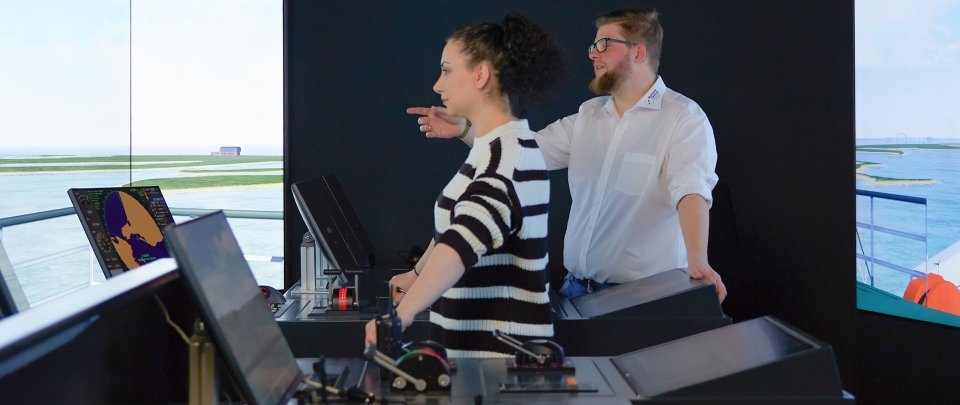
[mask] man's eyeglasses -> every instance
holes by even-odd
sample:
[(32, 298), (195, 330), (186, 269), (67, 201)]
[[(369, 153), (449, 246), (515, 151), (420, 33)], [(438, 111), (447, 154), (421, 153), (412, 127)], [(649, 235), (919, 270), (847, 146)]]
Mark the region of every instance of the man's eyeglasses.
[(595, 52), (601, 53), (607, 50), (608, 44), (610, 42), (626, 44), (632, 46), (637, 45), (637, 43), (611, 38), (600, 38), (595, 42), (588, 46), (588, 54)]

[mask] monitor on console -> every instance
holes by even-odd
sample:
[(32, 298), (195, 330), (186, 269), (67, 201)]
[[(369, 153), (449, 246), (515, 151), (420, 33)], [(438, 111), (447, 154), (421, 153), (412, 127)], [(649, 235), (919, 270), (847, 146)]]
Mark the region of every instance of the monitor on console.
[(0, 318), (12, 315), (30, 307), (28, 303), (16, 274), (3, 246), (2, 239), (0, 239)]
[(311, 235), (335, 269), (346, 270), (354, 270), (372, 268), (374, 260), (372, 245), (336, 177), (332, 175), (326, 175), (317, 179), (295, 183), (291, 187), (295, 203)]
[(13, 295), (7, 287), (4, 277), (0, 273), (0, 318), (12, 315), (18, 312), (16, 303), (14, 300)]
[(215, 212), (178, 225), (168, 226), (164, 233), (189, 291), (198, 305), (206, 327), (225, 362), (236, 379), (247, 402), (259, 404), (278, 404), (289, 399), (303, 380), (303, 375), (282, 332), (265, 302), (248, 264), (222, 212)]
[(75, 188), (67, 190), (80, 221), (106, 277), (111, 277), (161, 258), (169, 257), (161, 229), (174, 221), (159, 187), (155, 186), (142, 187), (102, 188)]
[(817, 349), (818, 345), (776, 321), (765, 317), (749, 320), (619, 356), (611, 359), (637, 394), (645, 398), (653, 397), (745, 371), (766, 365), (802, 352)]

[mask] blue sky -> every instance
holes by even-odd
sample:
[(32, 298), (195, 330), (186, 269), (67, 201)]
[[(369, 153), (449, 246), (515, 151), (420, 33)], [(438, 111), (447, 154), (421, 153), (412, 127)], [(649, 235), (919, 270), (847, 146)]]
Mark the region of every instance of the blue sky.
[(857, 138), (874, 138), (895, 137), (901, 133), (910, 138), (960, 138), (960, 5), (957, 0), (917, 0), (908, 2), (887, 0), (856, 0), (855, 46), (856, 106)]
[[(0, 0), (0, 50), (4, 54), (0, 75), (0, 153), (127, 153), (130, 128), (130, 72), (132, 67), (132, 124), (134, 153), (207, 153), (223, 145), (241, 145), (245, 152), (282, 154), (282, 0), (132, 0), (132, 22), (128, 0)], [(133, 46), (132, 59), (130, 53), (131, 33)]]
[[(278, 154), (282, 152), (282, 2), (278, 0), (133, 0), (133, 128), (135, 153), (205, 153), (225, 144), (240, 145), (252, 152)], [(46, 153), (126, 153), (129, 128), (130, 12), (128, 0), (0, 0), (0, 49), (5, 57), (0, 67), (0, 154), (35, 151)], [(911, 137), (960, 138), (960, 5), (957, 0), (856, 0), (855, 57), (857, 138)]]

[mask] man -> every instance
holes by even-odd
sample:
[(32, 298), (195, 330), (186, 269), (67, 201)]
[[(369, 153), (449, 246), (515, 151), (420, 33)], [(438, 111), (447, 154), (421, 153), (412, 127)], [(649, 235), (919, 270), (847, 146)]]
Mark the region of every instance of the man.
[[(679, 267), (686, 267), (689, 276), (715, 284), (721, 301), (727, 294), (721, 278), (707, 262), (707, 246), (711, 192), (718, 179), (714, 172), (717, 156), (712, 128), (706, 116), (696, 103), (666, 87), (658, 72), (663, 34), (656, 10), (622, 10), (605, 14), (596, 19), (597, 35), (587, 51), (596, 75), (588, 87), (601, 96), (584, 102), (577, 113), (554, 122), (539, 132), (536, 137), (549, 170), (567, 168), (572, 201), (564, 246), (564, 264), (569, 273), (560, 292), (570, 298)], [(451, 116), (441, 107), (412, 107), (407, 113), (419, 115), (420, 130), (430, 137), (448, 138), (457, 136), (472, 146), (473, 133), (463, 119)]]

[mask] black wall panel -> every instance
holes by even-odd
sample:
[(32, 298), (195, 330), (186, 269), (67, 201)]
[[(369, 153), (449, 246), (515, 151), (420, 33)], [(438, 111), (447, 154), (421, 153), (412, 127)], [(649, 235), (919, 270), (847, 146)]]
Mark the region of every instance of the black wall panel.
[[(400, 266), (396, 252), (427, 241), (432, 231), (432, 201), (468, 153), (458, 140), (425, 140), (404, 110), (406, 106), (439, 104), (431, 88), (438, 75), (439, 57), (447, 34), (464, 25), (482, 21), (498, 21), (509, 11), (524, 13), (552, 33), (564, 52), (569, 75), (550, 101), (531, 109), (530, 124), (534, 130), (570, 113), (592, 95), (585, 88), (593, 73), (584, 51), (594, 37), (593, 18), (606, 11), (626, 7), (657, 7), (666, 32), (660, 72), (668, 86), (699, 102), (714, 126), (719, 154), (718, 173), (724, 185), (711, 226), (711, 261), (727, 282), (731, 295), (723, 306), (737, 320), (770, 313), (835, 346), (846, 387), (852, 386), (855, 293), (853, 261), (854, 183), (853, 1), (709, 1), (481, 1), (331, 2), (287, 0), (285, 37), (286, 185), (334, 171), (340, 179), (375, 246), (379, 268)], [(562, 240), (570, 200), (564, 171), (552, 175), (551, 268), (557, 280), (561, 274)], [(299, 278), (297, 245), (305, 229), (288, 194), (285, 198), (286, 285)]]

